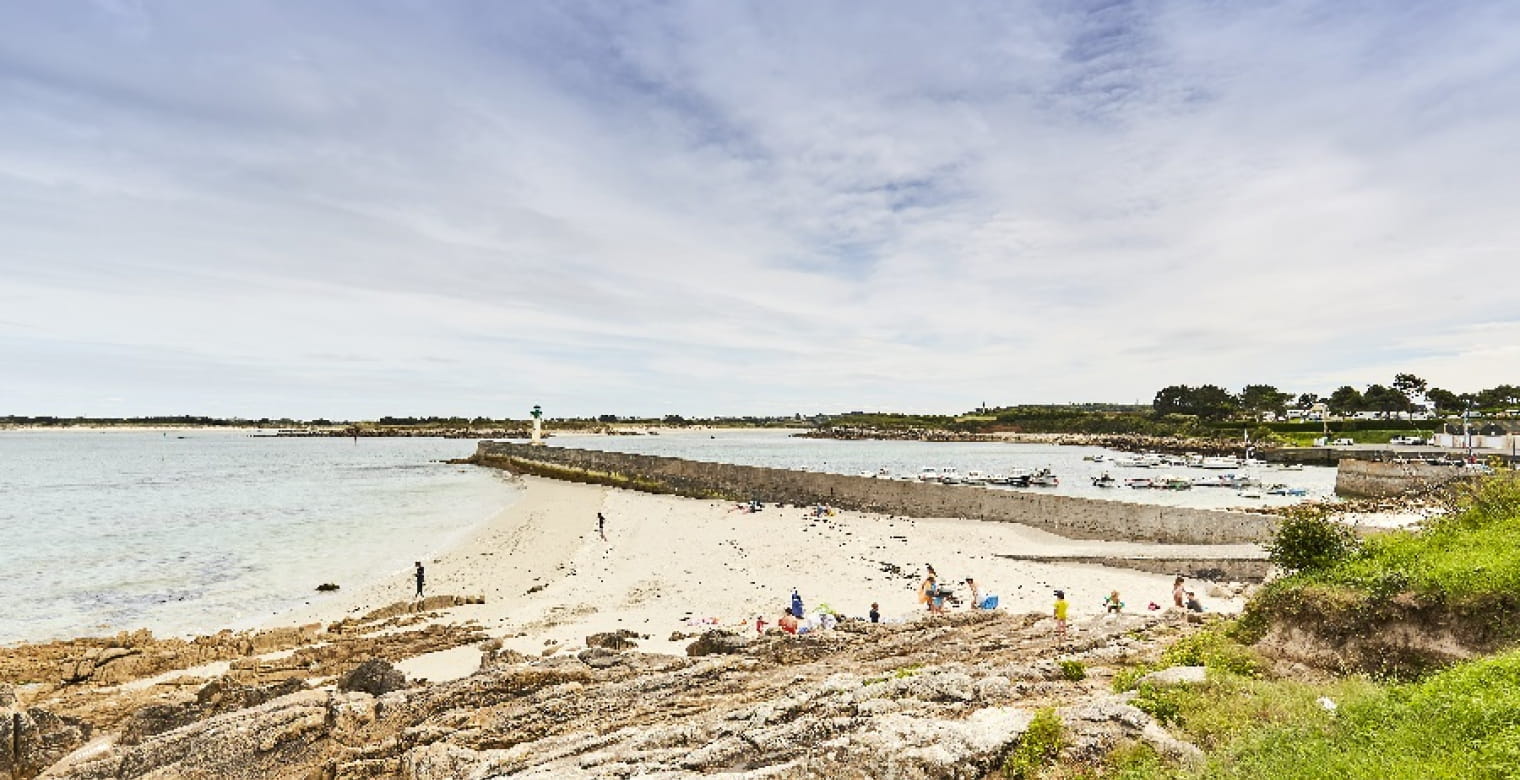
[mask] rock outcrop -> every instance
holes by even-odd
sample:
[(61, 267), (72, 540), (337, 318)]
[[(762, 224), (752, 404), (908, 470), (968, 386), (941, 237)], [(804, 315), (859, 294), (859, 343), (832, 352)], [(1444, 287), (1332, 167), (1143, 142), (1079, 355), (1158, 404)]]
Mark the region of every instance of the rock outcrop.
[[(1124, 616), (1094, 621), (1060, 644), (1040, 617), (992, 612), (939, 616), (903, 625), (844, 624), (849, 630), (752, 638), (710, 631), (694, 644), (719, 650), (683, 658), (590, 646), (578, 655), (534, 658), (487, 645), (481, 671), (460, 680), (402, 688), (347, 684), (346, 689), (297, 690), (243, 709), (177, 725), (188, 708), (143, 712), (138, 745), (125, 741), (54, 767), (53, 776), (82, 780), (150, 776), (405, 778), (421, 780), (468, 777), (693, 777), (721, 772), (770, 777), (980, 777), (997, 770), (1040, 707), (1057, 706), (1071, 736), (1069, 754), (1098, 756), (1124, 742), (1145, 741), (1181, 761), (1194, 753), (1140, 711), (1107, 691), (1100, 665), (1154, 656), (1151, 636), (1185, 629), (1154, 616)], [(1080, 659), (1096, 673), (1083, 682), (1066, 680), (1058, 660)], [(194, 706), (236, 698), (227, 688), (206, 686)], [(366, 678), (389, 679), (385, 665), (374, 664)]]

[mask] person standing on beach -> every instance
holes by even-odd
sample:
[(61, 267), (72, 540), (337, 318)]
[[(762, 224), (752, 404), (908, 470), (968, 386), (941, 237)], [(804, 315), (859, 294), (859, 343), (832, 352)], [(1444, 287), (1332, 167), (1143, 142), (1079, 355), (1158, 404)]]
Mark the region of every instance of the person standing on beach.
[(597, 512), (597, 529), (600, 536), (604, 542), (607, 538), (605, 532), (605, 518), (601, 512)]
[(794, 617), (799, 619), (803, 617), (804, 611), (804, 603), (802, 598), (795, 587), (791, 595), (790, 609), (791, 613)]
[(971, 577), (966, 577), (965, 583), (971, 591), (971, 609), (982, 609), (982, 600), (979, 588)]
[(1185, 581), (1183, 576), (1180, 575), (1175, 578), (1173, 592), (1174, 604), (1178, 609), (1185, 608), (1185, 601), (1186, 591), (1184, 583)]
[(414, 575), (416, 586), (416, 598), (422, 598), (424, 594), (424, 585), (425, 577), (424, 568), (420, 561), (415, 562), (415, 570)]
[(1057, 589), (1054, 593), (1056, 599), (1053, 610), (1053, 614), (1056, 624), (1056, 633), (1058, 637), (1065, 638), (1067, 634), (1067, 618), (1069, 605), (1065, 598), (1064, 591)]

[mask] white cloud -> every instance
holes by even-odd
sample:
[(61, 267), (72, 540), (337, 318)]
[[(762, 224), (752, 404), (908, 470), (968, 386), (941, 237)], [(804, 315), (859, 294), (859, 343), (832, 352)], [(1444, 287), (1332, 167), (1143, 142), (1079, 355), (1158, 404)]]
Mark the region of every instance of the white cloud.
[(1520, 235), (1508, 210), (1520, 169), (1520, 57), (1508, 43), (1520, 14), (1505, 3), (1384, 10), (1286, 2), (1249, 7), (1044, 4), (949, 10), (909, 4), (852, 12), (809, 4), (680, 4), (651, 8), (370, 4), (362, 11), (303, 4), (111, 5), (0, 14), (0, 223), (1, 360), (28, 373), (0, 390), (0, 413), (189, 413), (369, 416), (391, 413), (515, 413), (536, 401), (560, 413), (766, 413), (869, 407), (954, 411), (983, 402), (1147, 399), (1162, 384), (1271, 382), (1300, 391), (1385, 380), (1408, 369), (1459, 391), (1517, 379), (1506, 342), (1520, 298), (1502, 284)]

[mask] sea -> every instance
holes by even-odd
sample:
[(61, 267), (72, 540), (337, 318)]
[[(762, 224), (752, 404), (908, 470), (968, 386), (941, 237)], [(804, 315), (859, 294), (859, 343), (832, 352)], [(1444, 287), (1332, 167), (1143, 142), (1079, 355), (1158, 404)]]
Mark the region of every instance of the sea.
[(232, 430), (157, 431), (0, 431), (0, 645), (148, 628), (162, 636), (210, 633), (223, 628), (253, 627), (319, 596), (314, 589), (327, 581), (349, 589), (410, 569), (412, 562), (454, 544), (516, 499), (517, 492), (498, 471), (440, 462), (473, 454), (475, 441), (437, 438), (276, 438)]
[[(315, 587), (328, 581), (350, 590), (409, 570), (412, 562), (457, 544), (518, 498), (519, 490), (495, 470), (443, 462), (474, 453), (474, 440), (430, 438), (301, 438), (254, 435), (245, 430), (130, 431), (124, 430), (66, 430), (62, 431), (0, 431), (0, 634), (0, 645), (148, 628), (161, 636), (190, 635), (263, 624), (318, 597)], [(1058, 487), (1021, 489), (1109, 500), (1206, 508), (1262, 507), (1332, 496), (1335, 469), (1318, 466), (1292, 472), (1253, 466), (1262, 482), (1303, 488), (1303, 497), (1242, 498), (1233, 489), (1205, 488), (1177, 491), (1094, 488), (1090, 478), (1106, 472), (1115, 476), (1210, 476), (1219, 472), (1179, 468), (1141, 470), (1117, 468), (1108, 461), (1118, 453), (1094, 447), (991, 442), (848, 441), (802, 438), (780, 430), (665, 430), (653, 435), (555, 434), (551, 445), (846, 474), (872, 473), (915, 474), (924, 467), (995, 472), (1049, 468), (1061, 479)]]

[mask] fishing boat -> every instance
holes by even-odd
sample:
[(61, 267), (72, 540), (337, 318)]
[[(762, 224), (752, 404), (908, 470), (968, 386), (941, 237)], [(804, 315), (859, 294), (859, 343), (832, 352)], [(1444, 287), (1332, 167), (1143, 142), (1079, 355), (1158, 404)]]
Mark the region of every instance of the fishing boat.
[(1059, 479), (1053, 474), (1049, 468), (1043, 468), (1030, 475), (1028, 482), (1028, 486), (1047, 487), (1055, 487), (1059, 485)]
[(978, 470), (969, 470), (961, 479), (960, 484), (971, 485), (984, 485), (988, 484), (990, 480), (988, 475)]
[(1270, 495), (1291, 496), (1303, 496), (1307, 494), (1307, 490), (1302, 488), (1291, 487), (1285, 484), (1278, 483), (1270, 486), (1265, 492)]
[(1138, 489), (1147, 489), (1155, 487), (1152, 479), (1147, 477), (1125, 478), (1124, 483), (1127, 487)]
[(1147, 453), (1135, 456), (1116, 457), (1111, 461), (1116, 466), (1136, 468), (1153, 468), (1163, 465), (1163, 456), (1153, 453)]
[(1119, 481), (1106, 472), (1100, 476), (1091, 478), (1091, 482), (1093, 486), (1103, 488), (1111, 488), (1119, 486)]
[(921, 481), (928, 482), (935, 482), (940, 481), (941, 475), (940, 469), (936, 467), (923, 467), (920, 470), (917, 478)]
[(1189, 480), (1185, 478), (1170, 475), (1166, 475), (1153, 480), (1153, 487), (1170, 490), (1188, 490), (1193, 487), (1193, 483)]
[(939, 480), (942, 484), (953, 485), (962, 483), (963, 478), (956, 467), (947, 467), (940, 469)]
[(1236, 469), (1241, 467), (1241, 461), (1235, 457), (1215, 456), (1209, 456), (1203, 458), (1197, 463), (1197, 467), (1207, 469)]

